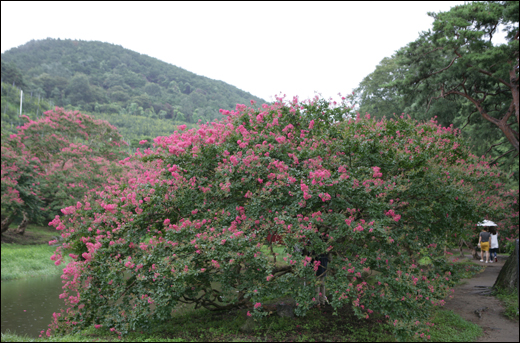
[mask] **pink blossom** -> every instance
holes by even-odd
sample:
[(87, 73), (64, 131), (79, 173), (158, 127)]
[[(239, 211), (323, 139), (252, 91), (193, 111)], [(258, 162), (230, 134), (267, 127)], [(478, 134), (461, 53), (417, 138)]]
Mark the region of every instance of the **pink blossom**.
[(319, 196), (322, 200), (323, 202), (327, 201), (331, 199), (331, 196), (327, 193), (320, 193)]
[(374, 174), (373, 172), (373, 177), (375, 178), (382, 177), (382, 173), (380, 173), (380, 169), (382, 168), (379, 167), (372, 167)]

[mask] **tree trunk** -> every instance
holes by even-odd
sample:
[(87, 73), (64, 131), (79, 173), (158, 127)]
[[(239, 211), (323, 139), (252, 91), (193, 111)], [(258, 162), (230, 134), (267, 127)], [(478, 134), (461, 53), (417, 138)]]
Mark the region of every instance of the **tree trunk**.
[(464, 257), (464, 254), (462, 250), (463, 245), (466, 245), (467, 248), (470, 249), (473, 257), (473, 259), (479, 260), (480, 259), (479, 255), (477, 251), (477, 247), (476, 246), (472, 246), (462, 239), (459, 240), (459, 245), (460, 253), (461, 257)]
[[(502, 268), (493, 287), (494, 288), (498, 288), (505, 289), (509, 291), (516, 291), (518, 288), (518, 281), (517, 250), (511, 254)], [(518, 249), (518, 244), (515, 248)]]
[(1, 224), (1, 234), (9, 229), (9, 225), (12, 223), (15, 218), (15, 214), (10, 215), (2, 219)]
[(18, 227), (15, 231), (15, 233), (20, 235), (24, 235), (26, 229), (29, 223), (29, 219), (26, 212), (24, 210), (23, 212), (23, 219), (21, 223), (20, 223)]

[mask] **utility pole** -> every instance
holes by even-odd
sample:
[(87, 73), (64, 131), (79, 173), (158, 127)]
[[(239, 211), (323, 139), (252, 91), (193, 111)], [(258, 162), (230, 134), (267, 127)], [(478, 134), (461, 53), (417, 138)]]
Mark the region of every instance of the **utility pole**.
[(22, 110), (23, 98), (23, 90), (20, 89), (20, 112), (19, 116), (23, 115), (22, 114)]

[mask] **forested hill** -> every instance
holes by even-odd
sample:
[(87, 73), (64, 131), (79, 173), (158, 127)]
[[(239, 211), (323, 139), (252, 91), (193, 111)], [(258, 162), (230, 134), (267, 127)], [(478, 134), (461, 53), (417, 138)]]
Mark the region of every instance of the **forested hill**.
[(135, 52), (116, 45), (102, 42), (52, 39), (31, 41), (22, 46), (6, 51), (1, 55), (2, 67), (2, 82), (21, 88), (25, 93), (42, 97), (56, 106), (75, 109), (94, 114), (117, 114), (129, 116), (138, 116), (178, 122), (197, 123), (199, 119), (205, 122), (220, 118), (219, 108), (234, 109), (237, 103), (247, 104), (251, 99), (261, 103), (266, 101), (226, 83), (198, 75), (152, 57)]

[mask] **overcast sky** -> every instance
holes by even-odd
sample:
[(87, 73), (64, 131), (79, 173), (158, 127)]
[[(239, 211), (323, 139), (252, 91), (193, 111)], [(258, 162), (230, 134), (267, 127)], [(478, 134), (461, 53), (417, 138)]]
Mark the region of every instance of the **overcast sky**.
[(357, 87), (364, 77), (371, 73), (382, 59), (418, 37), (419, 32), (430, 29), (433, 19), (426, 12), (448, 11), (452, 7), (465, 1), (365, 2), (279, 2), (269, 3), (233, 2), (227, 3), (159, 2), (11, 2), (1, 1), (1, 52), (5, 51), (34, 39), (57, 38), (109, 42), (148, 55), (206, 77), (223, 81), (267, 100), (281, 92), (291, 98), (296, 94), (302, 99), (313, 97), (316, 90), (326, 97), (337, 97), (337, 93), (347, 94)]

